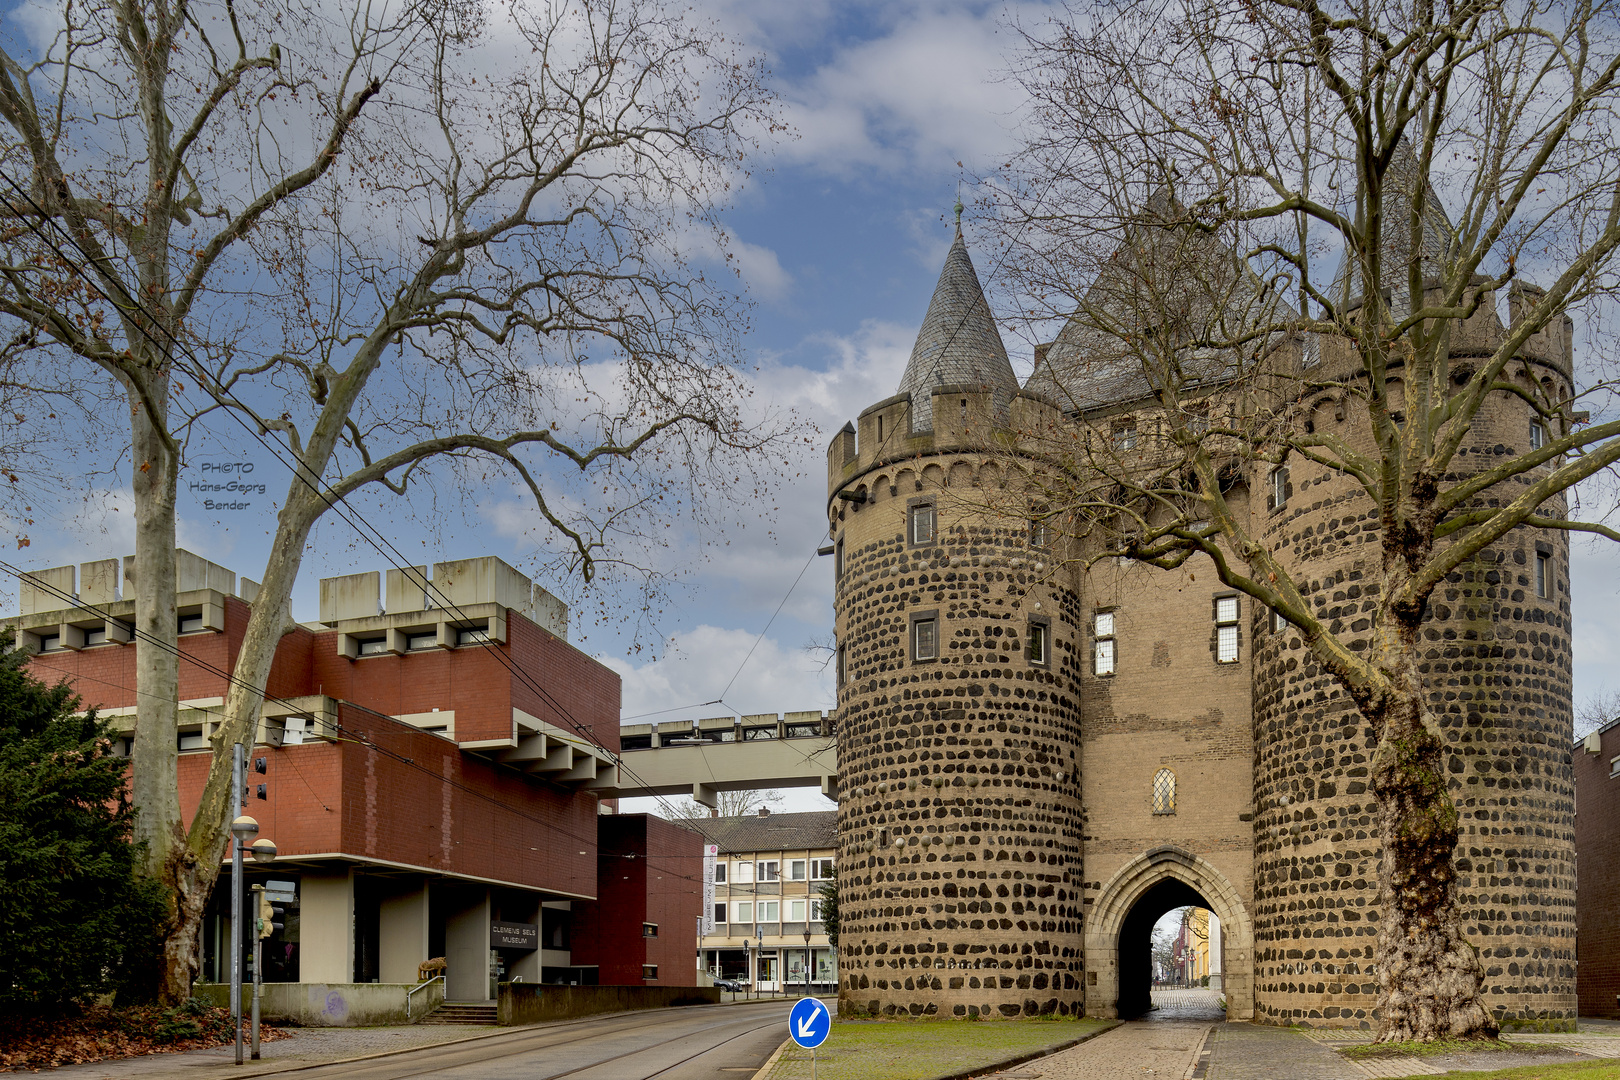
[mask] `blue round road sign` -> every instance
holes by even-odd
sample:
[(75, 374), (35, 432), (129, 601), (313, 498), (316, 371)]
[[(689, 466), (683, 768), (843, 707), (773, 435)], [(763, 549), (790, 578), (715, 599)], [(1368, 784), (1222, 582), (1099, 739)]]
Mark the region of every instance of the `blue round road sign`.
[(802, 1048), (812, 1049), (822, 1044), (830, 1034), (830, 1015), (825, 1004), (813, 997), (804, 997), (796, 1002), (789, 1014), (790, 1037)]

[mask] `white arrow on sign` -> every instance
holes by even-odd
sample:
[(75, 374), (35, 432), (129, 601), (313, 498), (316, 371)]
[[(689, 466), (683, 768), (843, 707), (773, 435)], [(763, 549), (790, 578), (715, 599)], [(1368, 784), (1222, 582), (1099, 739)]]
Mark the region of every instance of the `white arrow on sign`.
[(813, 1038), (815, 1021), (820, 1015), (821, 1009), (817, 1005), (808, 1016), (799, 1020), (797, 1034), (800, 1039)]

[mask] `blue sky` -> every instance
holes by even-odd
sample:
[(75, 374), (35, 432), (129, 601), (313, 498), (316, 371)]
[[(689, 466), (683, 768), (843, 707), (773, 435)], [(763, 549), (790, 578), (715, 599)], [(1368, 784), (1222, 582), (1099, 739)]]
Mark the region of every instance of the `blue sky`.
[[(830, 560), (810, 558), (824, 532), (824, 446), (832, 432), (870, 403), (894, 392), (950, 239), (949, 217), (959, 181), (991, 170), (1012, 145), (1019, 103), (1014, 89), (997, 76), (1013, 39), (1006, 20), (1043, 18), (1040, 4), (922, 3), (849, 4), (826, 0), (771, 4), (710, 0), (705, 5), (728, 31), (767, 56), (796, 136), (766, 158), (725, 219), (757, 308), (748, 346), (758, 368), (758, 390), (766, 399), (795, 407), (820, 433), (784, 477), (777, 516), (735, 530), (724, 550), (683, 552), (687, 577), (661, 618), (661, 648), (627, 655), (631, 643), (616, 625), (576, 624), (572, 639), (625, 677), (625, 716), (710, 700), (722, 694), (733, 712), (769, 712), (832, 707), (832, 682), (812, 644), (831, 637)], [(530, 551), (516, 490), (495, 490), (473, 502), (413, 503), (412, 512), (377, 502), (369, 513), (417, 562), (493, 553), (526, 570)], [(88, 479), (98, 493), (87, 502), (74, 490), (42, 493), (31, 549), (17, 555), (33, 566), (126, 554), (133, 546), (128, 500), (119, 477)], [(181, 545), (256, 578), (287, 476), (266, 454), (242, 452), (269, 490), (246, 510), (210, 514), (194, 492), (181, 495)], [(1620, 605), (1614, 604), (1616, 553), (1580, 544), (1575, 566), (1577, 699), (1604, 688), (1620, 652)], [(321, 524), (294, 600), (296, 617), (314, 619), (319, 577), (386, 566), (345, 524)], [(1028, 373), (1029, 348), (1009, 334), (1006, 341), (1020, 375)], [(992, 276), (994, 251), (973, 246), (981, 276)], [(728, 710), (713, 705), (665, 714), (671, 718), (716, 715)], [(739, 673), (741, 661), (780, 603), (783, 609)], [(971, 185), (964, 188), (970, 243), (974, 238)], [(811, 564), (789, 598), (788, 590), (809, 559)], [(806, 793), (793, 806), (822, 805)]]

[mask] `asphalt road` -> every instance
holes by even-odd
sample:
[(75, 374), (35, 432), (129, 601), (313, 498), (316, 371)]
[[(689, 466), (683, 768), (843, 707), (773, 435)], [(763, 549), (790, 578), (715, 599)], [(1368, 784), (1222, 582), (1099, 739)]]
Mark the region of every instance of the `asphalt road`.
[(787, 1015), (792, 1002), (780, 1000), (756, 1004), (692, 1007), (579, 1021), (514, 1032), (508, 1036), (429, 1048), (370, 1061), (300, 1070), (298, 1080), (406, 1080), (413, 1077), (433, 1077), (448, 1080), (690, 1080), (748, 1080), (787, 1036)]

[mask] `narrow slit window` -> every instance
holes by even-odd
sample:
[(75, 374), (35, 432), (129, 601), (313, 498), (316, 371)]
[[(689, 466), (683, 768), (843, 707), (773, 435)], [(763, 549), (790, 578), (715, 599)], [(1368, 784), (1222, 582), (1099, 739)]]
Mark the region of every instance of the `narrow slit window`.
[(884, 437), (884, 418), (882, 414), (879, 414), (876, 419), (876, 434), (877, 440), (881, 443)]
[(1215, 599), (1216, 646), (1216, 661), (1221, 664), (1236, 663), (1239, 658), (1239, 629), (1238, 625), (1240, 609), (1238, 597), (1228, 596)]
[(1547, 444), (1547, 434), (1546, 427), (1539, 421), (1532, 421), (1529, 426), (1529, 444), (1532, 451), (1539, 450)]
[(1172, 815), (1176, 813), (1176, 776), (1171, 769), (1161, 769), (1155, 774), (1152, 793), (1153, 811), (1154, 815)]
[(1551, 594), (1552, 566), (1552, 560), (1550, 555), (1539, 553), (1535, 556), (1534, 573), (1534, 586), (1536, 596), (1540, 598), (1550, 598)]

